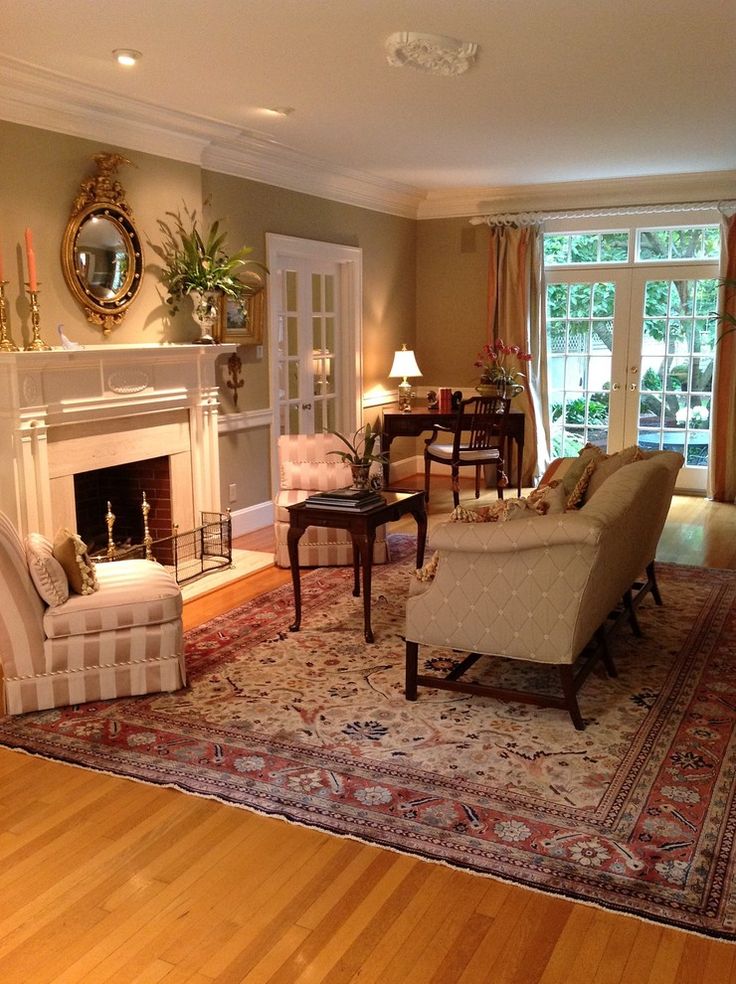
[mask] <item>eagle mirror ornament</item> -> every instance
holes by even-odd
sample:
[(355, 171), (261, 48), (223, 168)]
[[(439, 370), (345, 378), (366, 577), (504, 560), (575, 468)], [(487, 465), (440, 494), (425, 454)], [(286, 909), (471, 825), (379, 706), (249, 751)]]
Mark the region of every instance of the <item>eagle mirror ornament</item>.
[(67, 286), (83, 310), (88, 321), (100, 327), (106, 336), (121, 323), (140, 289), (143, 269), (143, 251), (130, 207), (125, 198), (125, 191), (116, 176), (119, 165), (132, 163), (116, 153), (99, 153), (93, 157), (99, 173), (84, 179), (73, 203), (71, 215), (62, 241), (62, 267)]

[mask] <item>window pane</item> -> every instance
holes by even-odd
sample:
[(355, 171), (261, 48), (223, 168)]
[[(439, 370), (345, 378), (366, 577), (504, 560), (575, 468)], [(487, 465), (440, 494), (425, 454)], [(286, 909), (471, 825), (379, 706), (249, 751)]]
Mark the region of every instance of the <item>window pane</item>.
[(595, 263), (598, 259), (598, 255), (599, 237), (593, 234), (580, 234), (571, 237), (571, 262)]
[(626, 262), (628, 259), (628, 233), (622, 231), (620, 232), (602, 234), (600, 248), (600, 260), (603, 262)]
[[(613, 341), (613, 324), (610, 317), (593, 317), (593, 307), (612, 317), (614, 309), (614, 284), (606, 282), (549, 285), (548, 290), (547, 322), (549, 401), (553, 451), (555, 455), (575, 455), (588, 441), (606, 449), (609, 417), (609, 398), (611, 382), (611, 349)], [(552, 317), (551, 311), (558, 315), (568, 311), (573, 317)]]
[(689, 260), (718, 259), (720, 254), (720, 228), (716, 226), (692, 226), (667, 229), (641, 229), (637, 231), (637, 260), (644, 261), (673, 260)]
[[(684, 454), (688, 467), (705, 467), (708, 461), (710, 406), (714, 360), (714, 330), (712, 320), (706, 317), (696, 318), (693, 312), (715, 297), (717, 280), (711, 278), (700, 280), (648, 281), (645, 286), (642, 350), (638, 443), (643, 447), (677, 450)], [(682, 248), (690, 248), (693, 240), (683, 236), (676, 240)], [(661, 313), (664, 306), (664, 317), (646, 317), (649, 312)]]
[(560, 234), (544, 234), (544, 257), (546, 266), (555, 266), (582, 263), (620, 263), (628, 261), (629, 245), (629, 235), (627, 231)]

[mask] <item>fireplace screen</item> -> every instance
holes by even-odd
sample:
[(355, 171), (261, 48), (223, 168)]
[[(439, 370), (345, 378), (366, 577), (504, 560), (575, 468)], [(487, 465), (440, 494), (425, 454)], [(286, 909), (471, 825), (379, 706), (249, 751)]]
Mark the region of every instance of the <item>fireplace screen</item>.
[(150, 537), (144, 538), (144, 543), (122, 550), (115, 550), (114, 555), (102, 554), (94, 559), (98, 562), (125, 559), (143, 559), (156, 560), (173, 573), (178, 583), (183, 584), (216, 570), (232, 565), (232, 529), (230, 513), (201, 512), (200, 524), (192, 530), (180, 532), (175, 528), (171, 535), (155, 539)]

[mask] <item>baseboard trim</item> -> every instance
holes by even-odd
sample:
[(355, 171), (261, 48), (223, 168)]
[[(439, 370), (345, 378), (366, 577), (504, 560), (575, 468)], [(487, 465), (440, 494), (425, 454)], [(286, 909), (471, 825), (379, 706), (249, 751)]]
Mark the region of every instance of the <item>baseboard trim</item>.
[(232, 528), (233, 538), (241, 536), (272, 525), (274, 521), (274, 507), (272, 502), (267, 501), (231, 512)]

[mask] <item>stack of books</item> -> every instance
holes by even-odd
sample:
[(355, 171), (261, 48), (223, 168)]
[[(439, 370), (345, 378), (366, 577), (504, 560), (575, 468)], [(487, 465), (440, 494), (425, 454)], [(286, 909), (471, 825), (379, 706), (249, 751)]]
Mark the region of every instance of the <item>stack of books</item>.
[(385, 499), (373, 490), (362, 490), (350, 488), (342, 488), (313, 494), (305, 500), (305, 506), (315, 508), (319, 507), (342, 508), (350, 510), (360, 510), (369, 509), (384, 503)]

